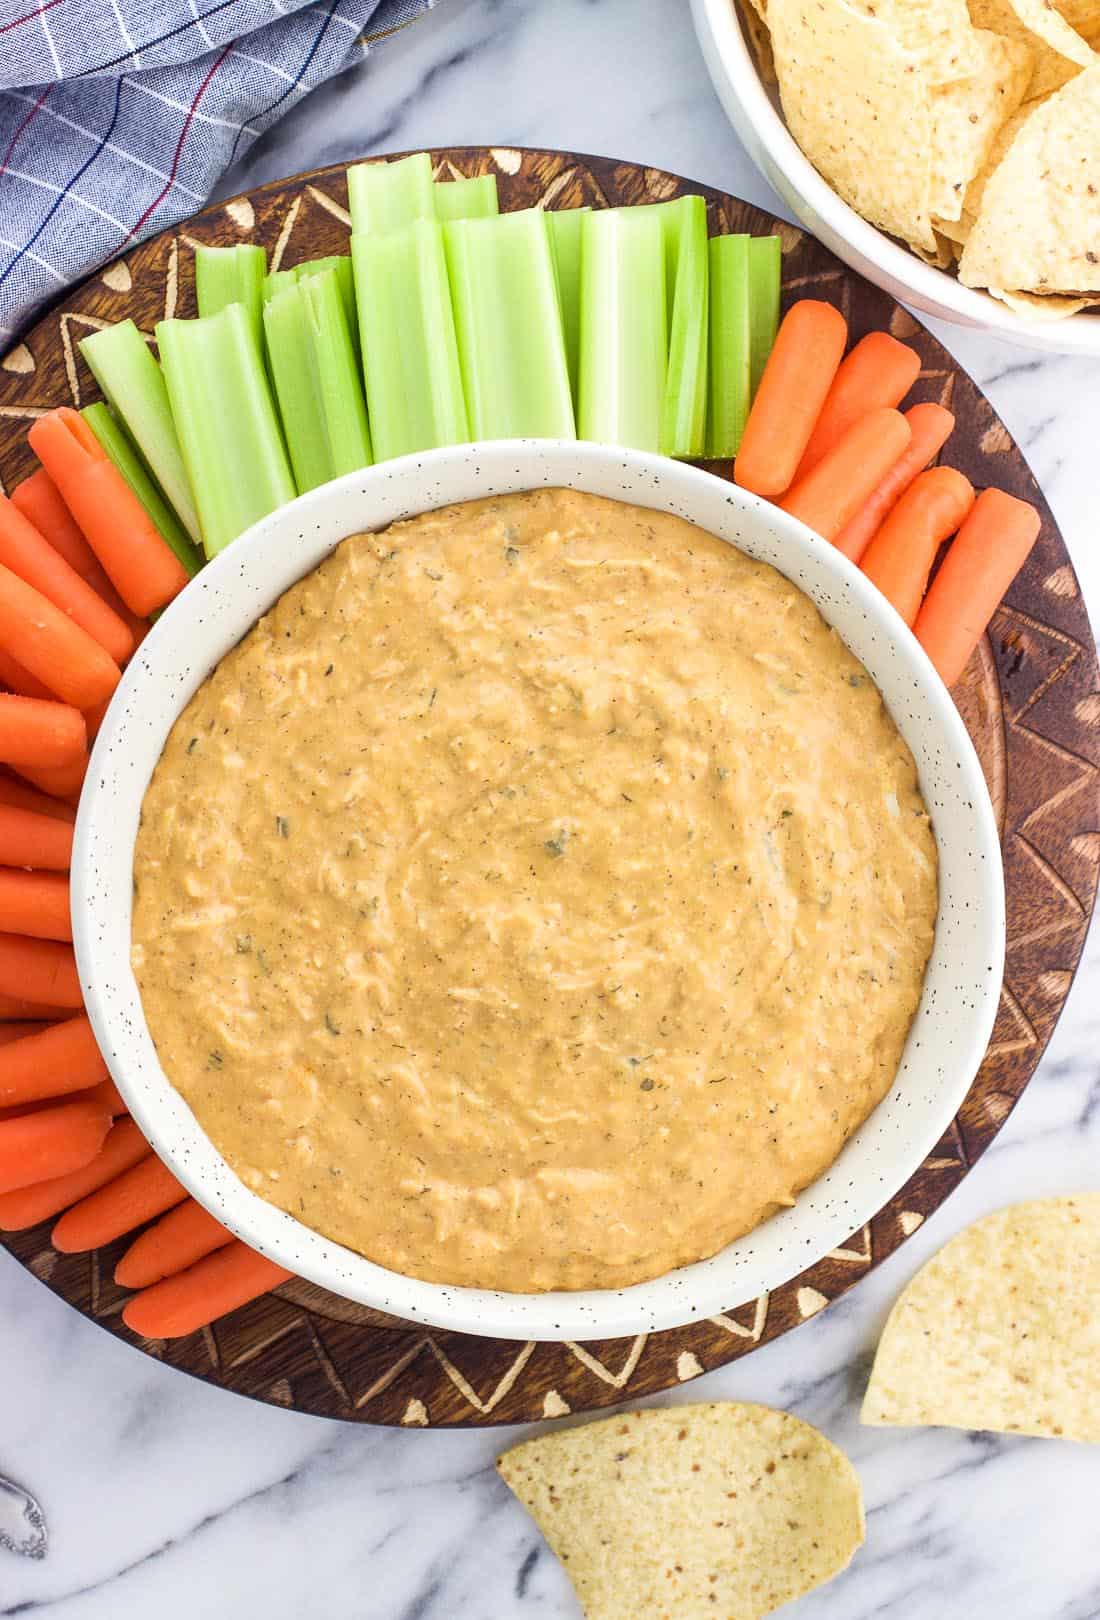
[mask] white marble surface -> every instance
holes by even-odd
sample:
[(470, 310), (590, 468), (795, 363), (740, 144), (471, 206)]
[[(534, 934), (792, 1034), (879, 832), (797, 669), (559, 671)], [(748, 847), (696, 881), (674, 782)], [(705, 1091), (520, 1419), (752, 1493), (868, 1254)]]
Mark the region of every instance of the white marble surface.
[[(254, 1620), (502, 1620), (514, 1616), (566, 1620), (579, 1612), (563, 1575), (490, 1466), (508, 1431), (394, 1432), (353, 1428), (261, 1407), (186, 1379), (139, 1355), (68, 1310), (6, 1257), (0, 1257), (0, 1464), (38, 1493), (51, 1523), (50, 1557), (37, 1566), (0, 1552), (0, 1616), (33, 1615), (58, 1620)], [(1100, 932), (1094, 930), (1090, 953), (1042, 1068), (997, 1144), (957, 1194), (893, 1260), (799, 1332), (675, 1393), (670, 1400), (741, 1396), (787, 1407), (819, 1425), (854, 1457), (867, 1493), (869, 1540), (849, 1572), (796, 1610), (804, 1620), (1091, 1620), (1100, 1615), (1100, 1449), (950, 1433), (861, 1430), (856, 1415), (868, 1356), (888, 1305), (912, 1270), (958, 1228), (1001, 1202), (1100, 1185)], [(541, 144), (617, 155), (665, 167), (775, 206), (726, 125), (703, 71), (683, 0), (444, 0), (439, 11), (340, 82), (309, 99), (228, 178), (226, 191), (359, 153), (448, 143)], [(1095, 456), (1100, 437), (1100, 373), (1083, 361), (1037, 358), (964, 333), (942, 331), (945, 341), (977, 377), (1028, 454), (1064, 528), (1097, 619), (1100, 614), (1100, 553), (1095, 536)]]

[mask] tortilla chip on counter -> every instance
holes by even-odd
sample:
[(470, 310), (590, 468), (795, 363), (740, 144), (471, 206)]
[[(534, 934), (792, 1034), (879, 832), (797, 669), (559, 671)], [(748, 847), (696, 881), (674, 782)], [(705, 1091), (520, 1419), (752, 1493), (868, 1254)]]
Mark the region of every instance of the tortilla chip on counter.
[(901, 1426), (933, 1425), (1100, 1442), (1100, 1192), (1010, 1206), (983, 1219), (953, 1238), (911, 1281), (892, 1310), (878, 1348), (862, 1412), (865, 1424)]
[(965, 285), (1045, 293), (1079, 294), (1100, 291), (1100, 62), (1031, 111), (1017, 129), (1002, 160), (985, 184), (973, 227), (960, 260), (959, 277)]
[(858, 10), (844, 0), (769, 0), (768, 16), (784, 114), (792, 134), (812, 163), (854, 209), (875, 225), (932, 255), (937, 251), (929, 209), (932, 165), (931, 87), (885, 19)]
[(715, 1615), (757, 1620), (831, 1578), (847, 1565), (865, 1537), (861, 1486), (849, 1459), (814, 1428), (791, 1415), (758, 1405), (724, 1402), (633, 1412), (535, 1438), (505, 1453), (497, 1462), (502, 1478), (532, 1515), (569, 1575), (588, 1620), (712, 1620)]

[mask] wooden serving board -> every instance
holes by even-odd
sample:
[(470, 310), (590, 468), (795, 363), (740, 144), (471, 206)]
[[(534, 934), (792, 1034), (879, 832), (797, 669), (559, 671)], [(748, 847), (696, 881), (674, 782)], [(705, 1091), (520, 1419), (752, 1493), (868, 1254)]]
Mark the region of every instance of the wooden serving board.
[[(917, 346), (924, 365), (913, 397), (944, 402), (959, 419), (948, 457), (979, 486), (994, 483), (1039, 505), (1044, 521), (1041, 538), (955, 694), (983, 762), (1002, 832), (1008, 908), (1007, 968), (994, 1035), (979, 1076), (950, 1130), (906, 1187), (848, 1242), (770, 1297), (732, 1302), (724, 1314), (681, 1330), (628, 1340), (561, 1345), (496, 1341), (407, 1327), (298, 1281), (186, 1339), (165, 1343), (136, 1342), (119, 1317), (124, 1296), (111, 1279), (125, 1241), (87, 1256), (63, 1256), (50, 1247), (48, 1226), (3, 1240), (12, 1255), (78, 1310), (143, 1351), (213, 1383), (284, 1407), (356, 1421), (408, 1425), (473, 1425), (554, 1417), (652, 1394), (743, 1355), (790, 1330), (838, 1297), (899, 1246), (960, 1182), (997, 1133), (1032, 1075), (1061, 1011), (1082, 951), (1100, 869), (1100, 680), (1087, 615), (1068, 553), (1021, 452), (972, 381), (905, 309), (852, 273), (812, 238), (742, 202), (654, 169), (571, 154), (462, 147), (434, 154), (443, 175), (496, 174), (504, 207), (634, 204), (702, 189), (710, 207), (712, 231), (780, 232), (787, 297), (811, 294), (840, 305), (856, 337), (880, 327)], [(32, 468), (24, 437), (29, 420), (48, 407), (96, 398), (95, 385), (75, 346), (84, 333), (129, 315), (148, 333), (159, 318), (194, 313), (193, 244), (256, 241), (268, 247), (273, 267), (347, 249), (348, 223), (344, 171), (336, 167), (274, 184), (210, 209), (179, 229), (157, 236), (65, 296), (0, 363), (0, 481), (8, 489)]]

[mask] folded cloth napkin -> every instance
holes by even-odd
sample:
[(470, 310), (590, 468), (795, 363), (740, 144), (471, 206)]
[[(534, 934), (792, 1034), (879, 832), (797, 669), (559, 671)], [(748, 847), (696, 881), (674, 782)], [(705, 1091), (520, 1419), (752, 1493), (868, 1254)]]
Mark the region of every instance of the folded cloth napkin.
[(43, 302), (131, 245), (199, 210), (219, 176), (265, 130), (316, 85), (360, 60), (372, 43), (431, 7), (437, 0), (98, 0), (0, 0), (0, 350), (8, 346)]

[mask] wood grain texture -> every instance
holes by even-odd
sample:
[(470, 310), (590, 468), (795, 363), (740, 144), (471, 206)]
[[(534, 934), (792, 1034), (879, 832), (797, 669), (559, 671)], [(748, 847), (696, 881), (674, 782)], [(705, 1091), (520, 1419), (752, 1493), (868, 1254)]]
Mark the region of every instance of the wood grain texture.
[[(919, 348), (923, 366), (913, 397), (946, 403), (959, 418), (948, 458), (980, 486), (994, 483), (1037, 504), (1044, 518), (1040, 539), (955, 694), (983, 762), (1001, 829), (1008, 907), (1007, 967), (993, 1038), (978, 1078), (946, 1136), (906, 1186), (865, 1228), (786, 1287), (688, 1328), (637, 1339), (569, 1345), (502, 1342), (410, 1328), (296, 1281), (196, 1335), (166, 1344), (135, 1341), (120, 1321), (124, 1293), (110, 1279), (126, 1240), (89, 1256), (64, 1256), (50, 1248), (48, 1226), (3, 1240), (19, 1261), (84, 1314), (172, 1366), (276, 1405), (350, 1420), (416, 1426), (524, 1421), (605, 1407), (686, 1381), (788, 1331), (844, 1292), (901, 1244), (959, 1183), (1000, 1129), (1038, 1063), (1069, 991), (1096, 895), (1100, 856), (1100, 681), (1085, 607), (1065, 546), (1019, 449), (974, 384), (906, 310), (850, 272), (809, 236), (741, 202), (654, 169), (568, 154), (493, 147), (435, 153), (442, 175), (497, 174), (503, 207), (630, 204), (701, 190), (708, 200), (712, 231), (779, 231), (783, 237), (785, 297), (824, 297), (844, 310), (855, 338), (881, 327)], [(194, 313), (193, 244), (250, 240), (267, 245), (274, 267), (346, 249), (348, 221), (344, 172), (336, 168), (281, 182), (212, 208), (177, 231), (151, 240), (70, 293), (0, 363), (0, 482), (8, 489), (32, 468), (24, 434), (31, 418), (58, 403), (87, 404), (97, 390), (74, 345), (85, 332), (129, 315), (149, 334), (158, 318)]]

